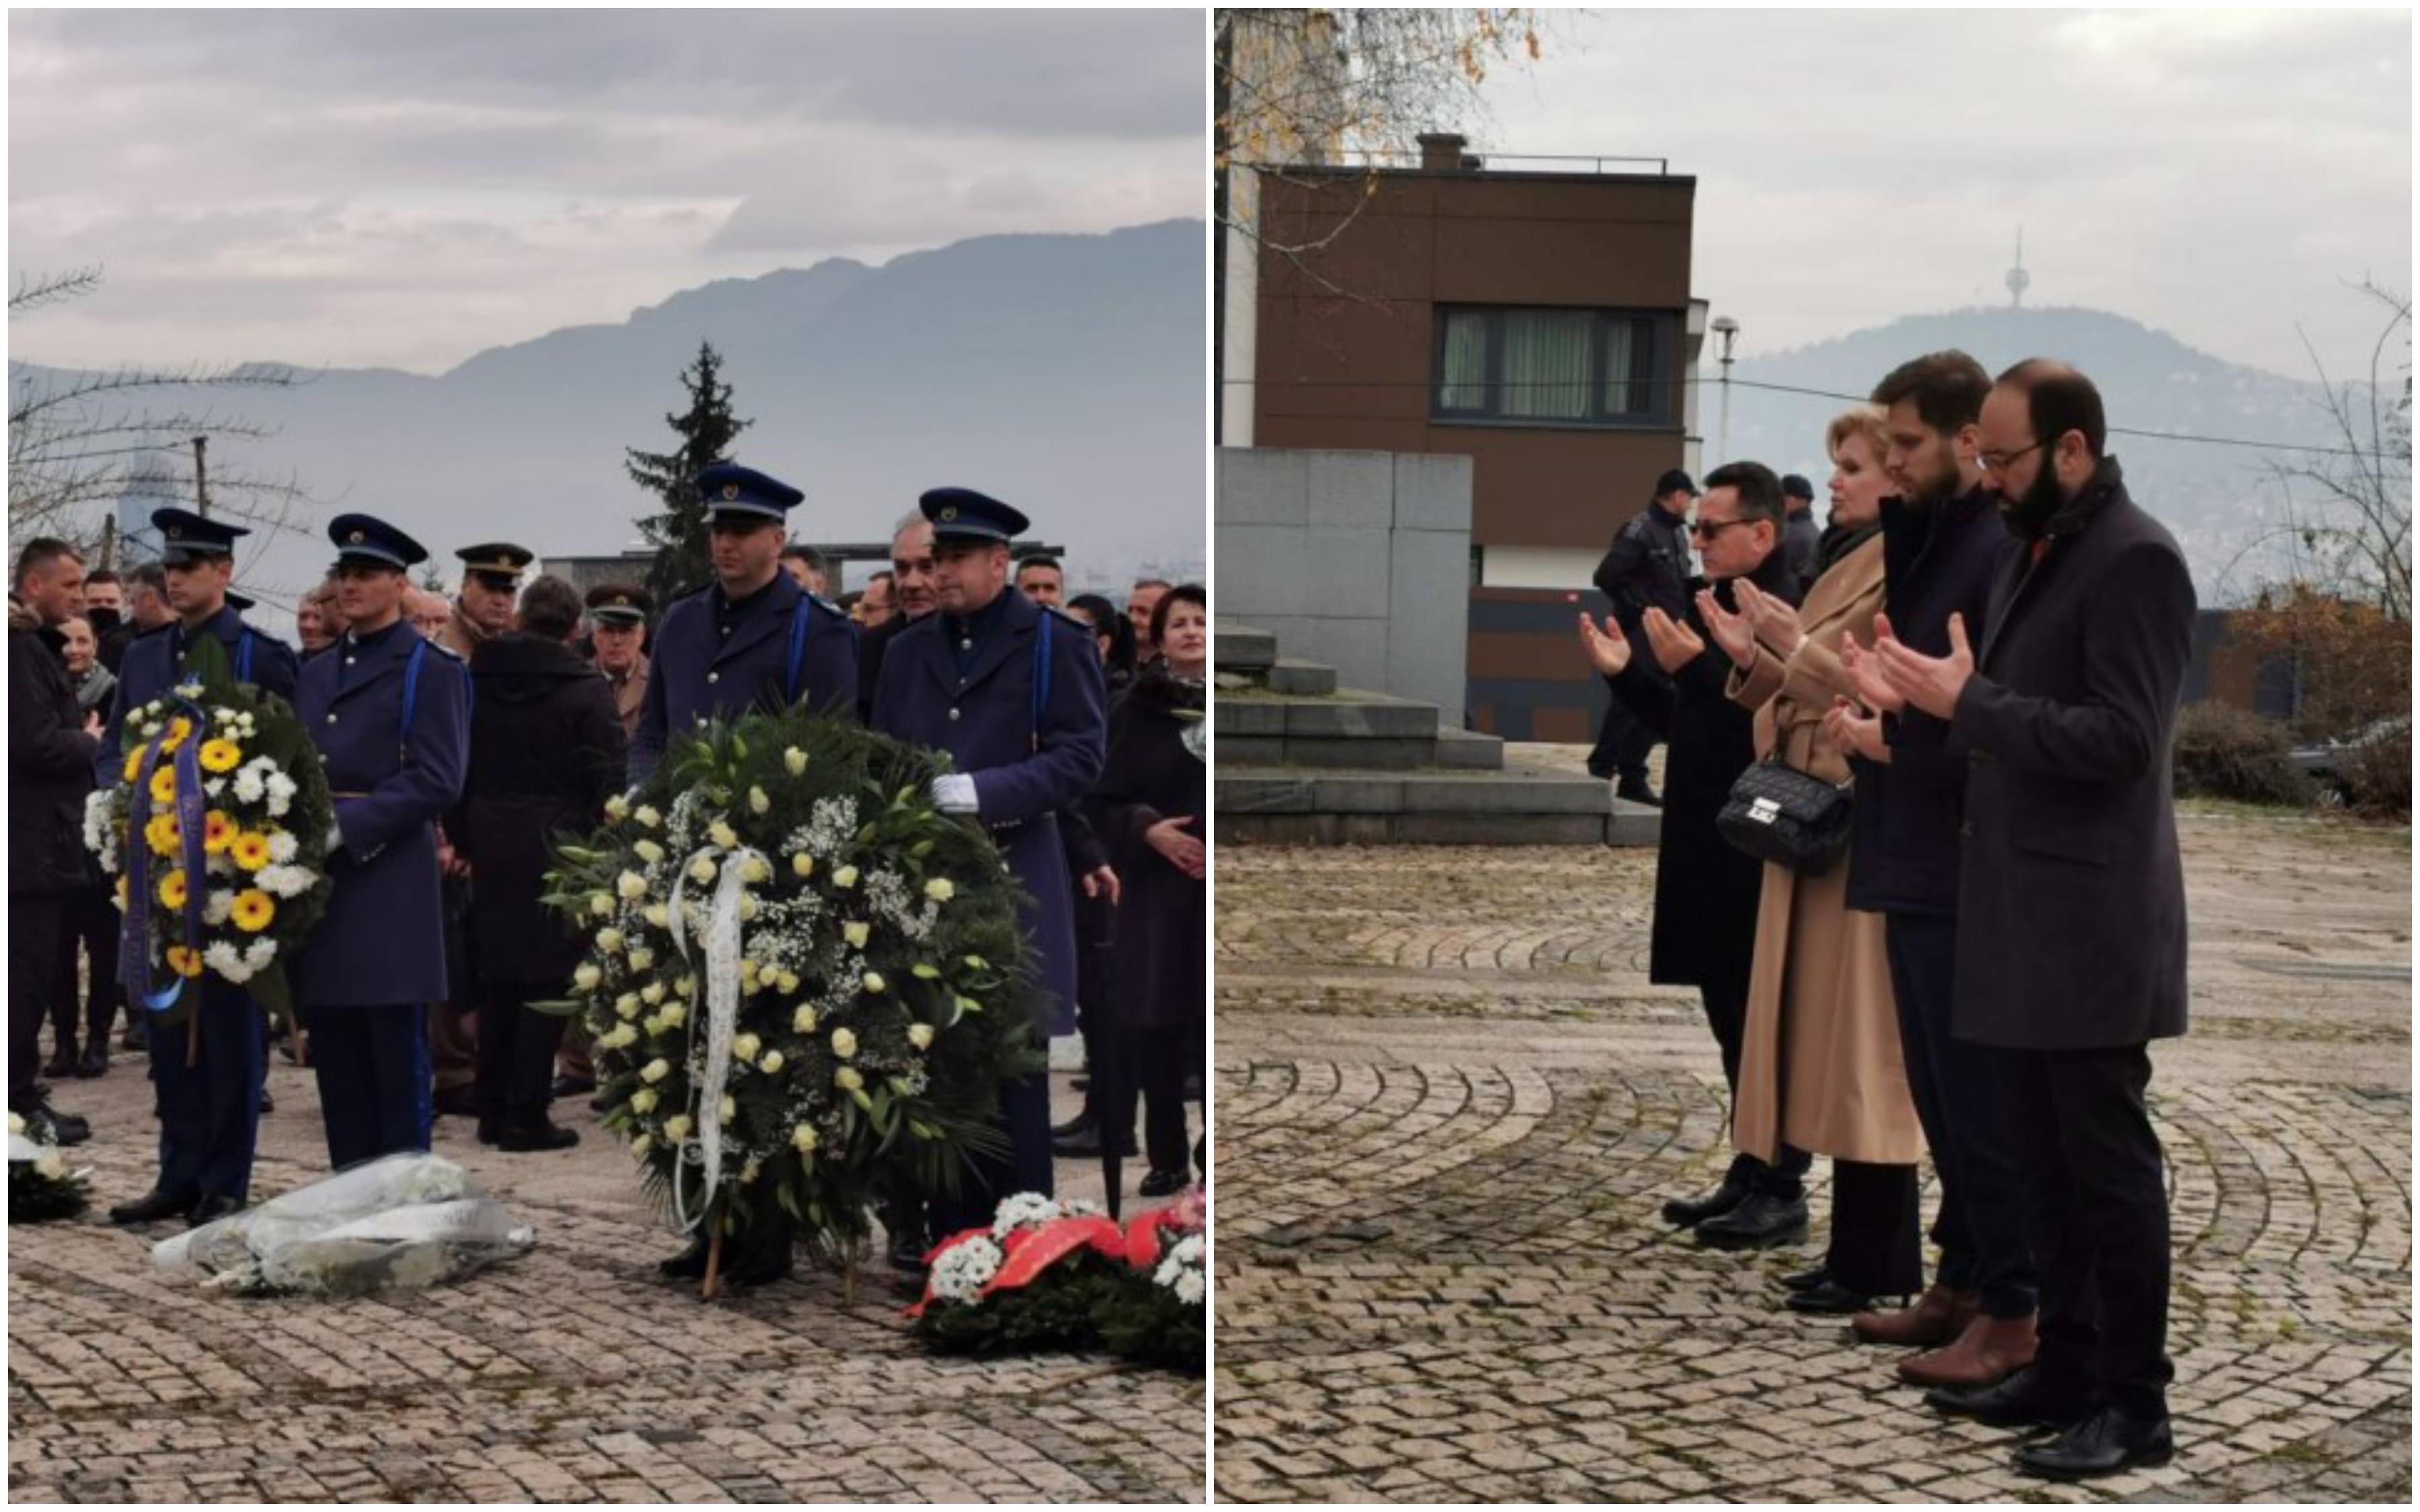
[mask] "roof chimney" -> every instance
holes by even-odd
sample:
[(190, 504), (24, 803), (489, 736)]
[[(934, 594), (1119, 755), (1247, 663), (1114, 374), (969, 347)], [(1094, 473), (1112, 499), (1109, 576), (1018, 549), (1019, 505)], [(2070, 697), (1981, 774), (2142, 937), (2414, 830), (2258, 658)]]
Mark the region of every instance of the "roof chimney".
[(1467, 165), (1464, 151), (1467, 140), (1460, 133), (1434, 132), (1420, 134), (1417, 139), (1421, 154), (1421, 169), (1425, 172), (1450, 172), (1461, 170)]

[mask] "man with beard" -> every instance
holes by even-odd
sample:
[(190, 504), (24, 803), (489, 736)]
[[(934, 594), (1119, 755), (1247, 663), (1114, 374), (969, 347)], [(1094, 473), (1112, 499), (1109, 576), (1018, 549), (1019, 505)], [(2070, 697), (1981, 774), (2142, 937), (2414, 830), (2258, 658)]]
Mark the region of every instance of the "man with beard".
[[(1947, 723), (1904, 702), (1875, 672), (1855, 637), (1843, 646), (1843, 663), (1880, 718), (1853, 719), (1836, 709), (1836, 737), (1857, 753), (1848, 906), (1883, 915), (1907, 1078), (1943, 1195), (1931, 1233), (1942, 1252), (1934, 1283), (1909, 1309), (1855, 1315), (1853, 1331), (1868, 1343), (1930, 1347), (1897, 1365), (1901, 1379), (1924, 1387), (1989, 1385), (2027, 1364), (2036, 1350), (2034, 1274), (2019, 1213), (2020, 1180), (2009, 1136), (1993, 1111), (1999, 1057), (1951, 1034), (1960, 913), (1959, 872), (1968, 762), (1947, 749)], [(1885, 411), (1886, 468), (1900, 493), (1882, 501), (1886, 609), (1876, 625), (1920, 653), (1946, 655), (1954, 615), (1976, 636), (1985, 632), (1992, 573), (2008, 546), (1976, 457), (1978, 417), (1991, 379), (1971, 357), (1955, 349), (1915, 358), (1885, 377), (1871, 396)]]
[[(1668, 761), (1658, 846), (1650, 964), (1651, 982), (1699, 987), (1729, 1087), (1736, 1090), (1746, 1018), (1763, 864), (1722, 840), (1715, 823), (1736, 779), (1755, 762), (1753, 715), (1727, 695), (1731, 660), (1712, 642), (1693, 591), (1677, 617), (1656, 604), (1644, 609), (1640, 630), (1661, 675), (1647, 670), (1617, 619), (1600, 631), (1584, 611), (1578, 618), (1590, 660), (1649, 728), (1668, 744)], [(1691, 530), (1705, 565), (1705, 588), (1727, 611), (1738, 613), (1742, 580), (1788, 604), (1798, 600), (1796, 580), (1780, 550), (1783, 507), (1778, 479), (1761, 464), (1737, 461), (1711, 472)], [(1776, 1164), (1743, 1151), (1733, 1157), (1718, 1188), (1702, 1197), (1670, 1199), (1662, 1209), (1668, 1222), (1696, 1230), (1700, 1242), (1722, 1248), (1770, 1247), (1804, 1235), (1807, 1218), (1802, 1182), (1807, 1153), (1784, 1147)]]
[[(212, 974), (184, 987), (199, 1026), (193, 1031), (194, 1064), (187, 1065), (187, 1032), (181, 1027), (165, 1028), (163, 1051), (149, 1057), (161, 1127), (158, 1173), (147, 1196), (111, 1210), (111, 1221), (124, 1226), (188, 1213), (196, 1226), (241, 1209), (246, 1202), (262, 1104), (265, 1050), (260, 1011), (244, 990)], [(141, 638), (129, 650), (118, 702), (95, 767), (103, 785), (127, 780), (121, 751), (123, 723), (128, 712), (167, 693), (186, 671), (194, 652), (205, 640), (217, 641), (233, 679), (291, 702), (296, 695), (300, 661), (292, 648), (243, 623), (229, 593), (236, 540), (249, 531), (178, 508), (163, 508), (150, 517), (162, 538), (167, 595), (179, 619), (166, 634)]]
[(2174, 815), (2170, 749), (2197, 606), (2187, 566), (2171, 534), (2129, 500), (2094, 385), (2066, 364), (2035, 358), (2003, 372), (1981, 410), (1980, 457), (2015, 549), (2001, 556), (1985, 633), (1953, 619), (1947, 656), (1885, 639), (1877, 652), (1881, 674), (1908, 707), (1947, 724), (1947, 754), (1968, 764), (1953, 1030), (1958, 1040), (1993, 1048), (2003, 1101), (2023, 1163), (2025, 1227), (2041, 1277), (2040, 1350), (2028, 1367), (1994, 1388), (1929, 1393), (1935, 1408), (2004, 1425), (2066, 1427), (2058, 1441), (2019, 1448), (2017, 1468), (2041, 1477), (2073, 1481), (2165, 1462), (2173, 1453), (2164, 1392), (2174, 1371), (2164, 1350), (2171, 1259), (2162, 1149), (2146, 1112), (2149, 1041), (2185, 1032), (2186, 903)]

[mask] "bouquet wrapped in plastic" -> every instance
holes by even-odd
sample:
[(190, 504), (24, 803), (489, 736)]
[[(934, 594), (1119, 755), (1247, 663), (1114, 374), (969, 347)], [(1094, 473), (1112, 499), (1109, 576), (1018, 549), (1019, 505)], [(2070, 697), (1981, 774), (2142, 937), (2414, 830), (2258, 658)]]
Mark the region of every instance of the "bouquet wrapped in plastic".
[(361, 1164), (255, 1207), (161, 1242), (152, 1250), (153, 1264), (166, 1272), (202, 1278), (205, 1287), (247, 1294), (300, 1293), (342, 1296), (416, 1289), (460, 1278), (488, 1264), (525, 1254), (535, 1242), (532, 1229), (514, 1225), (506, 1208), (485, 1194), (463, 1168), (440, 1157), (407, 1150)]

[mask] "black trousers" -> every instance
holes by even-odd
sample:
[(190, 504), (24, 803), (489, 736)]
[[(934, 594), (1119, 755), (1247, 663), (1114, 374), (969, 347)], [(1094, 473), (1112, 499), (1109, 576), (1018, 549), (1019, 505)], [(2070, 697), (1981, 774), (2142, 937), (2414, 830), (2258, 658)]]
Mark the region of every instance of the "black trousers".
[[(1734, 1107), (1744, 1040), (1749, 985), (1748, 965), (1745, 959), (1734, 971), (1728, 966), (1699, 987), (1704, 1011), (1720, 1053), (1726, 1079)], [(1745, 1152), (1734, 1155), (1729, 1174), (1751, 1179), (1760, 1189), (1786, 1198), (1803, 1195), (1803, 1177), (1811, 1163), (1807, 1152), (1784, 1144), (1777, 1161), (1770, 1164)]]
[(59, 939), (66, 927), (66, 900), (63, 894), (20, 892), (10, 894), (8, 936), (9, 1010), (8, 1039), (9, 1082), (8, 1103), (12, 1110), (23, 1112), (33, 1104), (39, 1063), (39, 1036), (58, 995)]
[[(245, 1200), (255, 1158), (263, 1075), (261, 1013), (245, 992), (214, 976), (185, 983), (189, 1011), (201, 1016), (198, 1033), (185, 1023), (153, 1026), (158, 1046), (148, 1058), (160, 1122), (158, 1188)], [(194, 1064), (187, 1066), (189, 1045), (194, 1053)]]
[(1892, 913), (1885, 916), (1885, 938), (1910, 1089), (1943, 1192), (1931, 1236), (1942, 1251), (1937, 1278), (1946, 1287), (1979, 1290), (1981, 1310), (1996, 1319), (2023, 1318), (2035, 1311), (2036, 1273), (2022, 1216), (2023, 1180), (2013, 1131), (2007, 1127), (2003, 1085), (2009, 1072), (2002, 1052), (1952, 1038), (1956, 919), (1950, 916)]
[(123, 993), (116, 981), (119, 917), (110, 891), (98, 886), (79, 889), (64, 897), (64, 922), (59, 938), (58, 985), (51, 1015), (54, 1046), (66, 1051), (79, 1044), (78, 957), (80, 949), (88, 968), (87, 986), (82, 994), (83, 1043), (106, 1045)]
[(404, 1150), (428, 1151), (432, 1121), (431, 1081), (426, 1004), (315, 1007), (305, 1009), (310, 1059), (319, 1090), (332, 1170), (340, 1170), (364, 1161)]
[(1128, 1028), (1117, 1037), (1129, 1041), (1129, 1075), (1122, 1079), (1125, 1094), (1106, 1127), (1117, 1131), (1132, 1130), (1138, 1094), (1144, 1108), (1144, 1148), (1153, 1170), (1187, 1171), (1190, 1164), (1183, 1083), (1198, 1057), (1188, 1052), (1202, 1038), (1198, 1026), (1180, 1028)]
[(1916, 1166), (1834, 1160), (1831, 1230), (1825, 1263), (1826, 1272), (1842, 1287), (1869, 1297), (1913, 1294), (1922, 1287), (1919, 1191)]
[(2045, 1052), (2004, 1051), (2008, 1115), (2022, 1151), (2025, 1224), (2040, 1275), (2039, 1370), (2140, 1418), (2163, 1416), (2173, 1368), (2164, 1349), (2171, 1273), (2171, 1240), (2161, 1148), (2144, 1103), (2150, 1069), (2147, 1045), (2109, 1049)]
[(1587, 766), (1591, 775), (1604, 779), (1646, 779), (1648, 757), (1658, 741), (1654, 731), (1631, 711), (1618, 687), (1609, 687), (1610, 699)]
[(481, 1119), (502, 1129), (527, 1129), (545, 1124), (551, 1101), (554, 1059), (568, 1020), (538, 1011), (526, 1005), (558, 995), (562, 988), (558, 982), (481, 982), (476, 990), (479, 1031), (477, 1038), (476, 1103)]

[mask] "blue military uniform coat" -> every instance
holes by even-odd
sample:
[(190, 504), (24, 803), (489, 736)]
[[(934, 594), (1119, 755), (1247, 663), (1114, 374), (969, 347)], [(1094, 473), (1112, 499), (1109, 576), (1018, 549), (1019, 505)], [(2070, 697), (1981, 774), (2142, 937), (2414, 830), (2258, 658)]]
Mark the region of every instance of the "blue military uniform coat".
[[(644, 703), (629, 751), (629, 779), (634, 785), (646, 779), (673, 736), (692, 733), (710, 720), (736, 717), (753, 707), (771, 710), (798, 701), (853, 718), (857, 707), (857, 628), (842, 610), (802, 590), (785, 572), (777, 572), (768, 587), (735, 606), (715, 583), (675, 601), (666, 610), (655, 633)], [(796, 688), (789, 686), (793, 636), (800, 636)]]
[[(985, 627), (961, 673), (954, 636), (964, 628), (946, 614), (931, 614), (899, 633), (885, 651), (873, 707), (873, 729), (896, 738), (950, 753), (956, 770), (972, 775), (980, 818), (1002, 848), (1010, 868), (1032, 895), (1024, 919), (1038, 957), (1040, 985), (1055, 997), (1047, 1013), (1053, 1033), (1069, 1032), (1077, 995), (1077, 953), (1070, 882), (1056, 812), (1085, 798), (1103, 767), (1106, 741), (1106, 691), (1091, 626), (1007, 591), (998, 618)], [(1037, 719), (1034, 707), (1038, 643), (1047, 616), (1050, 625), (1048, 703)]]
[[(471, 681), (461, 660), (400, 623), (365, 637), (348, 636), (303, 666), (295, 703), (320, 751), (334, 801), (341, 846), (330, 861), (334, 887), (328, 909), (299, 962), (298, 999), (308, 1009), (434, 1002), (447, 997), (435, 822), (459, 797), (467, 767)], [(408, 758), (401, 743), (407, 666), (413, 648), (423, 646)]]
[[(158, 1188), (244, 1200), (254, 1160), (263, 1067), (260, 1020), (244, 990), (211, 975), (187, 988), (201, 994), (197, 1064), (186, 1066), (184, 1032), (164, 1030), (150, 1062), (161, 1122)], [(296, 694), (299, 662), (293, 647), (246, 625), (233, 609), (225, 608), (191, 637), (178, 623), (132, 640), (121, 662), (119, 686), (97, 763), (98, 779), (105, 786), (124, 779), (120, 741), (126, 711), (167, 693), (184, 672), (188, 653), (200, 634), (219, 640), (237, 679), (291, 703)], [(130, 1014), (146, 1011), (139, 1003), (130, 1002)], [(115, 961), (94, 968), (115, 970)]]

